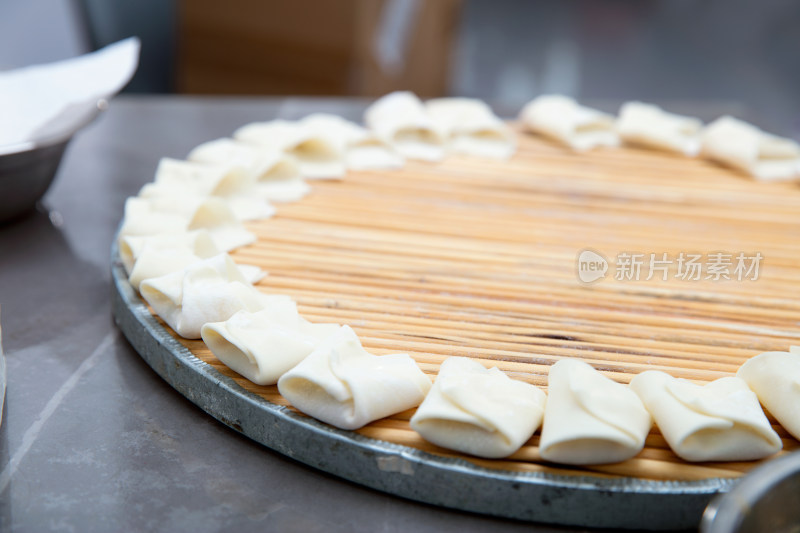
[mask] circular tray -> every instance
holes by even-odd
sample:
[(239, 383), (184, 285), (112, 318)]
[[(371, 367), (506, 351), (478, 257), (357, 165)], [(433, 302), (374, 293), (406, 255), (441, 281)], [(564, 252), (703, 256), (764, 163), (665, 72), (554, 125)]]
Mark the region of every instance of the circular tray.
[(540, 472), (515, 472), (481, 467), (462, 459), (447, 457), (337, 429), (270, 402), (258, 395), (248, 391), (195, 356), (152, 316), (145, 304), (130, 285), (115, 246), (112, 250), (112, 308), (116, 323), (138, 353), (170, 385), (217, 420), (256, 441), (291, 458), (345, 479), (405, 498), (456, 509), (508, 518), (556, 524), (610, 528), (682, 529), (696, 527), (707, 504), (716, 493), (727, 490), (735, 483), (734, 479), (708, 479), (697, 481), (657, 481), (632, 478), (608, 478), (578, 475), (563, 476)]

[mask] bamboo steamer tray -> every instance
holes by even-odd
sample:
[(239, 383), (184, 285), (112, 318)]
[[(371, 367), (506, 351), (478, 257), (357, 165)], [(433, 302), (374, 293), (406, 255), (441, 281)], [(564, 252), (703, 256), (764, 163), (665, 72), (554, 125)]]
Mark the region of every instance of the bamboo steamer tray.
[[(279, 206), (276, 217), (249, 225), (259, 241), (232, 254), (237, 262), (260, 265), (270, 274), (257, 285), (264, 292), (292, 295), (306, 319), (352, 325), (368, 350), (376, 354), (408, 352), (432, 378), (446, 356), (467, 356), (546, 389), (548, 369), (559, 358), (578, 357), (622, 384), (646, 369), (656, 369), (701, 383), (733, 374), (750, 356), (800, 343), (800, 252), (800, 188), (791, 184), (755, 182), (706, 161), (628, 148), (577, 154), (532, 136), (521, 135), (518, 153), (508, 162), (454, 156), (438, 164), (410, 162), (400, 171), (349, 172), (343, 180), (312, 182), (312, 193), (300, 202)], [(150, 312), (128, 283), (114, 249), (114, 315), (123, 332), (148, 363), (176, 389), (225, 424), (282, 453), (352, 481), (412, 499), (470, 511), (541, 522), (602, 527), (668, 529), (695, 527), (708, 500), (762, 462), (686, 463), (672, 453), (655, 427), (638, 457), (619, 464), (578, 468), (546, 463), (538, 454), (539, 432), (518, 452), (505, 460), (483, 460), (426, 444), (409, 426), (410, 410), (352, 432), (339, 430), (295, 412), (273, 387), (256, 386), (221, 364), (200, 341), (182, 340)], [(649, 280), (646, 262), (639, 280), (615, 280), (613, 263), (620, 253), (666, 254), (674, 260), (681, 253), (720, 253), (762, 255), (757, 279), (737, 279), (730, 265), (730, 280), (684, 280), (676, 277), (676, 261), (664, 282), (660, 271)], [(605, 279), (589, 285), (578, 281), (575, 258), (586, 248), (608, 257), (612, 267)], [(784, 455), (800, 446), (770, 417), (784, 444)]]

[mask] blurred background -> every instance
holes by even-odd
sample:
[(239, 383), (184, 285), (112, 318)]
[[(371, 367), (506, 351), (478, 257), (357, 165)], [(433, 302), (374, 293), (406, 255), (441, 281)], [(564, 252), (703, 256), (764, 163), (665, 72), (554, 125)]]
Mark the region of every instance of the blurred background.
[(636, 99), (705, 110), (701, 115), (712, 116), (714, 108), (740, 114), (775, 133), (800, 138), (800, 2), (791, 0), (476, 0), (246, 0), (3, 0), (0, 4), (0, 70), (71, 57), (132, 35), (139, 35), (143, 44), (141, 66), (126, 92), (243, 95), (325, 95), (374, 97), (395, 89), (410, 89), (422, 96), (458, 95), (482, 98), (492, 104), (501, 115), (512, 116), (530, 99), (541, 93), (560, 92), (614, 112), (621, 101)]

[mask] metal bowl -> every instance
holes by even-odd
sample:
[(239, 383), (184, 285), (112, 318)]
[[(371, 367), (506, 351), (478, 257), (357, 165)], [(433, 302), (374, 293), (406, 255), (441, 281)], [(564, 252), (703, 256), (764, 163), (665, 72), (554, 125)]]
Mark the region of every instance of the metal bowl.
[(700, 529), (702, 533), (800, 533), (800, 451), (770, 461), (747, 475), (730, 491), (715, 498), (708, 506), (703, 516)]
[(107, 105), (105, 100), (101, 100), (88, 109), (84, 108), (78, 116), (74, 111), (64, 118), (69, 119), (69, 126), (55, 133), (45, 135), (35, 141), (9, 145), (0, 146), (0, 223), (10, 221), (32, 210), (38, 201), (47, 191), (55, 176), (66, 148), (75, 133), (93, 121), (100, 111), (104, 110)]

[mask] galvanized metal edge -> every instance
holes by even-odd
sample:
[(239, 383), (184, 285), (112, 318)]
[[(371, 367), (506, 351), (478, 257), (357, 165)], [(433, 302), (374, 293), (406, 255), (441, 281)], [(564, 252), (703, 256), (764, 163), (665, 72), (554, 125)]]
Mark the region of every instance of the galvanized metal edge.
[(655, 481), (632, 478), (603, 478), (587, 476), (560, 476), (537, 472), (516, 472), (482, 468), (462, 459), (444, 458), (412, 448), (365, 437), (353, 432), (340, 430), (272, 403), (246, 390), (196, 357), (159, 324), (130, 284), (114, 244), (112, 248), (112, 311), (117, 325), (134, 348), (150, 367), (180, 393), (223, 424), (276, 451), (318, 469), (365, 486), (413, 500), (471, 512), (521, 520), (555, 524), (604, 528), (670, 530), (696, 528), (707, 505), (715, 494), (729, 490), (736, 480), (718, 478), (686, 482)]

